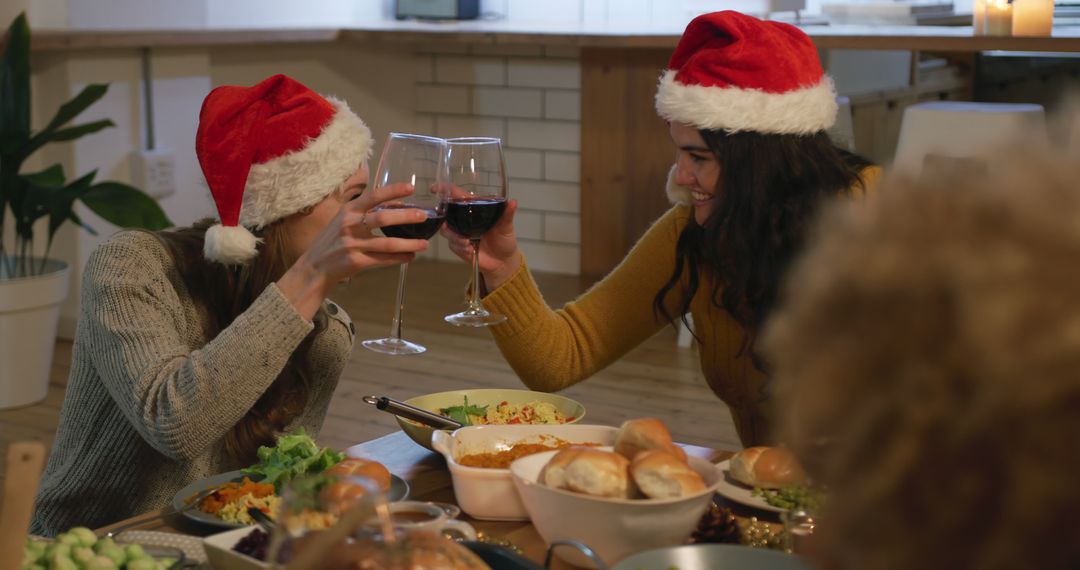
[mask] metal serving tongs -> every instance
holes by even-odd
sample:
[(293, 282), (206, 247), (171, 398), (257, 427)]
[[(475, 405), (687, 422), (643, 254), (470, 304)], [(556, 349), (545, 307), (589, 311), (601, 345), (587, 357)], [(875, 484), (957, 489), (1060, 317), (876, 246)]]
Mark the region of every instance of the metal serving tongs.
[(454, 430), (464, 425), (454, 420), (429, 411), (388, 397), (365, 396), (361, 399), (366, 403), (373, 405), (378, 409), (409, 420), (415, 421), (432, 428), (439, 429)]

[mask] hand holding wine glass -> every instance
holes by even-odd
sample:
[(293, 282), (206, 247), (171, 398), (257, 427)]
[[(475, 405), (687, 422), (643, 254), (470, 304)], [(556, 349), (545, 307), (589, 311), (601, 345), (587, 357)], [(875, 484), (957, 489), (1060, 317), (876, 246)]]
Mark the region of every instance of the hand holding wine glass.
[[(483, 235), (480, 241), (478, 266), (480, 274), (484, 277), (484, 282), (488, 291), (492, 291), (513, 276), (522, 263), (522, 255), (518, 247), (513, 221), (518, 205), (516, 200), (509, 199), (503, 215), (493, 228)], [(472, 262), (474, 249), (470, 239), (456, 232), (444, 224), (439, 233), (446, 239), (450, 250), (460, 258), (468, 263)]]
[(457, 138), (447, 140), (446, 160), (449, 173), (450, 198), (446, 211), (446, 221), (450, 229), (468, 239), (472, 248), (472, 275), (468, 305), (464, 311), (445, 317), (446, 321), (459, 326), (487, 326), (505, 321), (506, 316), (490, 313), (479, 303), (479, 263), (481, 238), (498, 223), (507, 207), (506, 193), (507, 185), (501, 142), (498, 138)]
[[(448, 195), (446, 181), (446, 159), (445, 141), (438, 138), (391, 132), (379, 161), (374, 188), (377, 189), (406, 181), (414, 187), (413, 194), (380, 204), (375, 211), (398, 210), (408, 209), (421, 211), (426, 214), (423, 220), (416, 223), (381, 226), (382, 231), (387, 237), (427, 240), (437, 232), (442, 224), (446, 213)], [(364, 347), (377, 352), (394, 355), (423, 353), (427, 348), (402, 338), (402, 320), (404, 305), (404, 290), (408, 267), (408, 263), (403, 263), (400, 270), (395, 309), (390, 335), (384, 338), (367, 340), (362, 343)]]

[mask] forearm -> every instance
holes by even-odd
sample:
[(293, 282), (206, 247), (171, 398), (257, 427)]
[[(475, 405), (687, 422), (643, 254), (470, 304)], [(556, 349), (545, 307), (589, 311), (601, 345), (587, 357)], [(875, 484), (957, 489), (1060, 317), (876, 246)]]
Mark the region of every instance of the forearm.
[(283, 295), (271, 286), (243, 313), (205, 345), (191, 351), (175, 334), (141, 334), (109, 312), (95, 319), (93, 337), (95, 368), (121, 410), (144, 439), (164, 455), (181, 460), (197, 456), (231, 429), (247, 412), (281, 372), (292, 353), (313, 327), (293, 310)]
[(522, 381), (531, 388), (542, 391), (558, 391), (587, 378), (608, 365), (649, 335), (653, 329), (651, 316), (643, 323), (630, 311), (613, 312), (604, 307), (609, 303), (622, 306), (624, 301), (611, 298), (607, 293), (591, 291), (561, 309), (553, 310), (547, 305), (524, 263), (515, 275), (485, 299), (485, 307), (508, 316), (507, 322), (490, 329), (501, 352)]
[(310, 322), (319, 309), (328, 294), (330, 286), (326, 281), (325, 276), (301, 257), (276, 283), (281, 293), (301, 316)]
[(519, 270), (522, 266), (523, 260), (523, 256), (520, 250), (516, 250), (512, 256), (495, 270), (483, 272), (484, 292), (490, 292), (497, 289), (513, 277)]

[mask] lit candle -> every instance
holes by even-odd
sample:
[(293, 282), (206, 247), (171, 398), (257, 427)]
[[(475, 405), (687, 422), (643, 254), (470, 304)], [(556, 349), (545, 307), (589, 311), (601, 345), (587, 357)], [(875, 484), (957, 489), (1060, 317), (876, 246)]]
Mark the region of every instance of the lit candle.
[(1012, 36), (1050, 36), (1052, 31), (1054, 0), (1013, 0)]
[(985, 34), (993, 36), (1009, 36), (1012, 30), (1013, 8), (1012, 4), (1005, 0), (986, 0)]
[(973, 4), (973, 31), (974, 35), (985, 35), (986, 13), (986, 0), (975, 0)]

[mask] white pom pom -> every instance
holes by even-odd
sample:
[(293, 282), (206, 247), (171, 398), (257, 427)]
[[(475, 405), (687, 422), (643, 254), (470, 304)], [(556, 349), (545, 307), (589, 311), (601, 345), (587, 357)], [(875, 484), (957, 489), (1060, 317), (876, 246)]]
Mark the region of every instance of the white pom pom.
[(675, 183), (677, 165), (673, 165), (669, 171), (666, 184), (666, 194), (672, 204), (691, 204), (691, 192), (689, 188)]
[(224, 226), (216, 224), (207, 229), (204, 242), (204, 256), (208, 259), (231, 265), (242, 265), (254, 258), (257, 253), (257, 246), (262, 240), (257, 238), (248, 230), (241, 226)]

